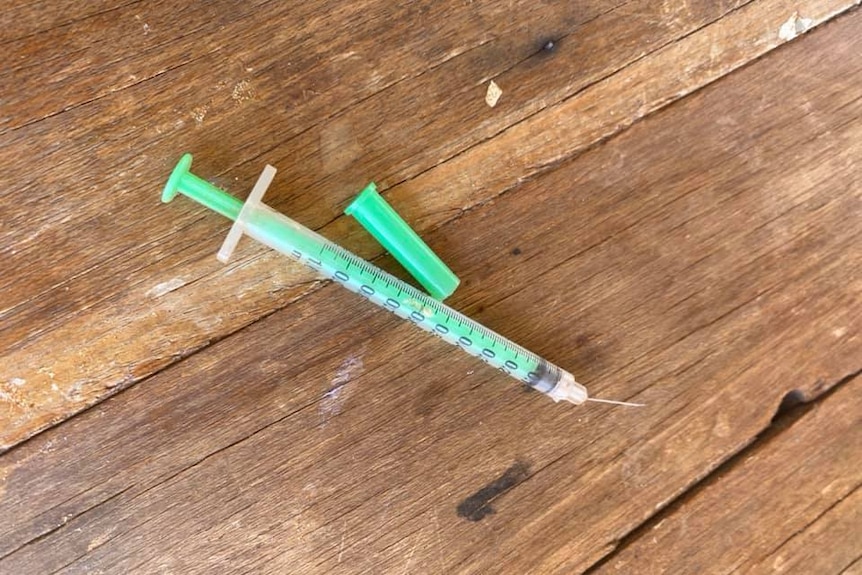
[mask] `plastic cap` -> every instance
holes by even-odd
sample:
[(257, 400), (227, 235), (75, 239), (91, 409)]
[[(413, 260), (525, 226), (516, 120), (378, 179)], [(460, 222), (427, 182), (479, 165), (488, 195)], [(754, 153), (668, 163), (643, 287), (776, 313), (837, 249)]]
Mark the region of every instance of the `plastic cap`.
[(396, 212), (377, 191), (376, 186), (372, 181), (345, 210), (346, 214), (352, 216), (390, 253), (397, 259), (428, 292), (431, 296), (439, 300), (443, 300), (454, 292), (460, 282), (458, 278)]

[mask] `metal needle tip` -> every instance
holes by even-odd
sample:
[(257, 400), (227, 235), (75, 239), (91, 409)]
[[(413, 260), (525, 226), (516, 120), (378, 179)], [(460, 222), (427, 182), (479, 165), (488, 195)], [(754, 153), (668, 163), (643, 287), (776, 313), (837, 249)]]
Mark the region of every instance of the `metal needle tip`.
[(589, 397), (585, 400), (589, 401), (610, 404), (622, 406), (635, 407), (645, 407), (646, 404), (621, 401), (602, 399)]

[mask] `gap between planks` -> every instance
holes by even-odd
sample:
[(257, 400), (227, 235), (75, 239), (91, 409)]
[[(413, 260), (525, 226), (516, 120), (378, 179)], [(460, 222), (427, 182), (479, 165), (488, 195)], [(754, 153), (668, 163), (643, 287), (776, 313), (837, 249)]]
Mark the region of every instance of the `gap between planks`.
[[(775, 415), (770, 424), (754, 437), (750, 443), (723, 461), (699, 480), (670, 500), (653, 515), (619, 539), (611, 551), (585, 571), (583, 575), (594, 575), (604, 568), (609, 566), (621, 553), (644, 539), (654, 528), (676, 512), (682, 507), (696, 499), (705, 490), (739, 468), (747, 459), (770, 448), (782, 435), (793, 432), (794, 425), (815, 409), (826, 402), (838, 392), (851, 385), (854, 379), (862, 376), (862, 368), (841, 378), (833, 384), (823, 393), (809, 400), (803, 400), (788, 408), (778, 407)], [(792, 396), (795, 390), (785, 395), (785, 399)], [(844, 499), (840, 499), (832, 505), (837, 505)], [(789, 538), (797, 535), (793, 532)]]

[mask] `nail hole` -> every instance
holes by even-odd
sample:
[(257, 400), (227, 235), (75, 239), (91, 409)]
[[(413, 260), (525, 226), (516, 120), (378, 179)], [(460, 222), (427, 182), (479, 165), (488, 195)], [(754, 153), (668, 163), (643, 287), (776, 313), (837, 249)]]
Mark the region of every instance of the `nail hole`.
[(773, 422), (796, 407), (805, 403), (806, 399), (804, 394), (801, 390), (795, 389), (786, 393), (783, 397), (772, 420)]

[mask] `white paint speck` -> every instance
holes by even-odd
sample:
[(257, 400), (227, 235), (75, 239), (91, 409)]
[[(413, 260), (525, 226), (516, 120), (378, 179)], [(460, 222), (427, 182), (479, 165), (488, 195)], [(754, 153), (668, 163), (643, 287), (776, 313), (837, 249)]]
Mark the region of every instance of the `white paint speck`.
[(13, 386), (17, 387), (21, 387), (26, 384), (26, 380), (22, 378), (18, 377), (14, 377), (9, 380), (9, 383)]
[(174, 278), (168, 281), (160, 283), (151, 288), (146, 294), (149, 297), (156, 298), (168, 293), (185, 285), (184, 279)]
[(814, 24), (812, 19), (800, 17), (799, 13), (795, 12), (787, 21), (783, 23), (779, 29), (778, 35), (781, 40), (788, 41), (794, 39), (800, 34), (804, 33)]
[(847, 328), (845, 327), (840, 327), (832, 330), (832, 335), (837, 339), (839, 339), (844, 336), (847, 332)]
[(487, 88), (485, 99), (486, 104), (490, 107), (495, 107), (499, 100), (502, 95), (502, 91), (500, 87), (491, 79)]

